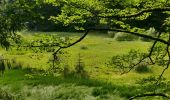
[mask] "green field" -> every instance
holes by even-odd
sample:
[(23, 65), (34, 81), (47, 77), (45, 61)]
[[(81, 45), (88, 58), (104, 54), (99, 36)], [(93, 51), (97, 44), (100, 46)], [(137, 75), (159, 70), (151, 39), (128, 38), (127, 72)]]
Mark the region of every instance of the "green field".
[[(139, 40), (135, 41), (117, 41), (105, 34), (91, 32), (86, 38), (79, 43), (69, 48), (62, 50), (67, 53), (63, 54), (61, 62), (63, 66), (67, 66), (69, 70), (73, 73), (78, 60), (80, 54), (82, 61), (85, 65), (84, 67), (86, 74), (89, 77), (84, 78), (80, 77), (75, 77), (72, 73), (65, 77), (61, 74), (56, 73), (54, 76), (49, 74), (45, 72), (31, 71), (34, 70), (47, 70), (50, 66), (49, 62), (52, 57), (52, 52), (44, 53), (35, 53), (28, 51), (23, 50), (19, 51), (12, 49), (6, 51), (1, 48), (1, 54), (6, 58), (13, 59), (22, 66), (22, 69), (18, 69), (6, 70), (4, 77), (0, 77), (0, 83), (1, 89), (7, 92), (18, 100), (69, 100), (125, 100), (130, 97), (138, 94), (147, 92), (152, 91), (153, 86), (148, 83), (144, 83), (142, 85), (140, 80), (147, 77), (160, 75), (163, 68), (156, 66), (150, 66), (152, 71), (148, 73), (138, 73), (133, 70), (129, 73), (121, 75), (115, 70), (113, 66), (107, 66), (108, 61), (110, 60), (112, 56), (119, 54), (125, 54), (132, 49), (138, 50), (142, 52), (146, 52), (151, 44), (151, 42), (144, 42)], [(81, 33), (54, 33), (63, 36), (69, 36), (73, 38), (73, 41), (83, 34)], [(167, 70), (164, 76), (167, 79), (166, 82), (169, 82), (170, 78), (169, 76), (170, 70)], [(27, 38), (31, 38), (33, 33), (24, 36)], [(168, 86), (165, 92), (170, 93), (170, 89)], [(155, 98), (146, 98), (153, 100), (158, 99), (162, 99), (157, 97)], [(165, 91), (161, 88), (156, 91)]]

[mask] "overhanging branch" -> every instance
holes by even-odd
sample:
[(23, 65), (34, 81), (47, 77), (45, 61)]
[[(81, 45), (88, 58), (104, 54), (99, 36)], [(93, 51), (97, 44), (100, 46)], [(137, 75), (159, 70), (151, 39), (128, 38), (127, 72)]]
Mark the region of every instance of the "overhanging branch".
[[(156, 83), (157, 86), (158, 84), (166, 70), (169, 68), (170, 62), (170, 54), (169, 47), (170, 45), (168, 44), (167, 43), (166, 51), (168, 55), (168, 61), (165, 68), (163, 70), (158, 79)], [(170, 33), (169, 36), (169, 40), (168, 40), (170, 43)]]
[(89, 30), (87, 30), (84, 34), (84, 35), (79, 38), (79, 39), (72, 43), (66, 46), (58, 46), (61, 48), (68, 48), (78, 43), (86, 37), (89, 32)]
[(55, 65), (54, 64), (57, 57), (57, 54), (61, 49), (68, 48), (78, 43), (84, 39), (87, 35), (89, 32), (89, 30), (87, 30), (84, 34), (84, 35), (79, 38), (79, 39), (72, 43), (68, 45), (64, 46), (59, 46), (59, 47), (53, 54), (53, 69)]
[(130, 98), (128, 99), (131, 100), (142, 97), (151, 97), (158, 96), (163, 97), (169, 99), (170, 99), (170, 96), (166, 94), (162, 93), (148, 93), (144, 94), (140, 94)]
[(54, 59), (55, 61), (56, 55), (61, 49), (68, 48), (78, 43), (84, 39), (87, 35), (89, 32), (89, 30), (87, 30), (84, 34), (84, 35), (79, 38), (79, 39), (72, 43), (68, 45), (64, 46), (59, 46), (59, 48), (53, 53)]
[(107, 16), (108, 15), (104, 16), (99, 16), (97, 17), (106, 18), (128, 18), (137, 17), (145, 13), (152, 12), (156, 12), (154, 11), (161, 12), (170, 11), (170, 7), (165, 7), (163, 8), (158, 8), (146, 9), (139, 12), (135, 14), (127, 15), (121, 15), (123, 16), (119, 15), (115, 15)]
[(103, 31), (103, 30), (107, 31), (111, 31), (122, 32), (128, 33), (134, 35), (145, 38), (152, 40), (154, 40), (165, 44), (169, 44), (170, 46), (170, 43), (162, 39), (154, 37), (148, 35), (142, 34), (135, 32), (131, 32), (127, 30), (117, 29), (113, 29), (105, 28), (101, 29), (103, 28), (99, 29), (101, 28), (97, 29), (99, 28), (90, 28), (87, 30), (98, 30)]

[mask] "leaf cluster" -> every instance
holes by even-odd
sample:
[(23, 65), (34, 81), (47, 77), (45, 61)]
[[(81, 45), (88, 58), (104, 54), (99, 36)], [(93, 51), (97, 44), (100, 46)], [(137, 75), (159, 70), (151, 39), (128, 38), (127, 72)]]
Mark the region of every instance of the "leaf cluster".
[(31, 40), (26, 38), (22, 38), (21, 42), (19, 42), (21, 43), (16, 45), (17, 47), (17, 49), (23, 50), (21, 49), (33, 50), (35, 52), (54, 52), (57, 47), (64, 46), (70, 44), (71, 38), (67, 37), (61, 37), (57, 35), (49, 34), (39, 34), (32, 36)]
[(136, 50), (132, 50), (130, 51), (126, 54), (113, 56), (111, 60), (110, 62), (109, 60), (109, 65), (113, 66), (117, 69), (122, 73), (123, 73), (127, 72), (133, 68), (135, 67), (133, 66), (136, 66), (143, 58), (144, 57), (147, 55), (144, 53), (142, 53)]

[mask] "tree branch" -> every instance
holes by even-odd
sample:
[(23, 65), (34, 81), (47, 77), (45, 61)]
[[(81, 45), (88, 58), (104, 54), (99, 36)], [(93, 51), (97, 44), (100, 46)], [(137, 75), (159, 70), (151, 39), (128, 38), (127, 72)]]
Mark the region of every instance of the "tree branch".
[(58, 46), (63, 49), (64, 48), (68, 48), (78, 43), (86, 37), (89, 32), (89, 30), (87, 30), (84, 34), (84, 35), (79, 38), (79, 39), (72, 43), (66, 46)]
[[(156, 40), (155, 40), (148, 55), (147, 56), (142, 58), (139, 62), (132, 66), (130, 68), (128, 71), (122, 73), (122, 74), (129, 73), (133, 68), (134, 70), (134, 67), (138, 65), (143, 61), (148, 58), (149, 58), (152, 64), (155, 64), (151, 57), (153, 50), (155, 46), (158, 41)], [(156, 37), (159, 38), (160, 38), (162, 31), (161, 33), (162, 28), (161, 26), (158, 36)]]
[[(153, 50), (155, 46), (158, 42), (159, 41), (155, 40), (151, 48), (148, 56), (150, 60), (152, 63), (153, 65), (154, 63), (154, 61), (153, 61), (151, 56), (153, 52)], [(159, 31), (157, 38), (161, 38), (160, 37), (162, 33), (163, 25), (162, 25)]]
[(57, 56), (57, 54), (61, 49), (68, 48), (78, 43), (84, 39), (87, 35), (89, 32), (89, 30), (87, 30), (84, 34), (84, 35), (79, 38), (79, 39), (72, 43), (66, 46), (59, 46), (59, 47), (53, 54), (53, 59), (54, 57), (53, 62), (53, 68), (54, 66), (54, 62)]
[(162, 93), (148, 93), (144, 94), (141, 94), (134, 96), (128, 99), (131, 100), (141, 97), (150, 97), (157, 96), (164, 97), (168, 99), (170, 99), (170, 96), (166, 94)]
[[(170, 44), (167, 44), (166, 51), (168, 54), (168, 61), (166, 66), (163, 70), (158, 79), (156, 83), (157, 86), (158, 84), (166, 70), (169, 68), (170, 62), (170, 55), (169, 48)], [(168, 42), (170, 42), (170, 35), (169, 33), (169, 38)]]
[(141, 37), (146, 38), (148, 39), (157, 41), (165, 44), (169, 44), (170, 46), (170, 43), (162, 39), (154, 37), (148, 35), (142, 34), (135, 32), (131, 32), (127, 30), (117, 29), (103, 28), (104, 29), (100, 28), (101, 29), (95, 28), (90, 28), (87, 30), (102, 30), (100, 31), (104, 30), (109, 31), (124, 32), (127, 33)]
[(145, 57), (143, 58), (137, 63), (130, 67), (130, 69), (128, 71), (121, 73), (121, 75), (127, 73), (128, 73), (133, 69), (134, 69), (135, 66), (139, 65), (142, 61), (146, 59), (148, 57)]
[(157, 12), (161, 12), (170, 11), (170, 7), (165, 7), (163, 8), (156, 8), (150, 9), (146, 9), (135, 14), (128, 15), (120, 16), (122, 15), (118, 15), (104, 16), (99, 16), (97, 17), (106, 18), (128, 18), (137, 17), (145, 13), (159, 11)]

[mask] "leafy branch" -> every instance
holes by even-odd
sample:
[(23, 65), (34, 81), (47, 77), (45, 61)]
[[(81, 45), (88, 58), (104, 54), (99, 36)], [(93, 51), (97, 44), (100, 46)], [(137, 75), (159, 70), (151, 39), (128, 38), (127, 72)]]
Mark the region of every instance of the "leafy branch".
[(145, 13), (152, 12), (156, 12), (154, 11), (161, 12), (170, 11), (170, 7), (165, 7), (163, 8), (158, 8), (146, 9), (139, 12), (135, 14), (127, 15), (114, 15), (108, 16), (110, 15), (103, 16), (99, 15), (98, 17), (105, 18), (120, 18), (118, 19), (123, 18), (128, 18), (137, 17)]

